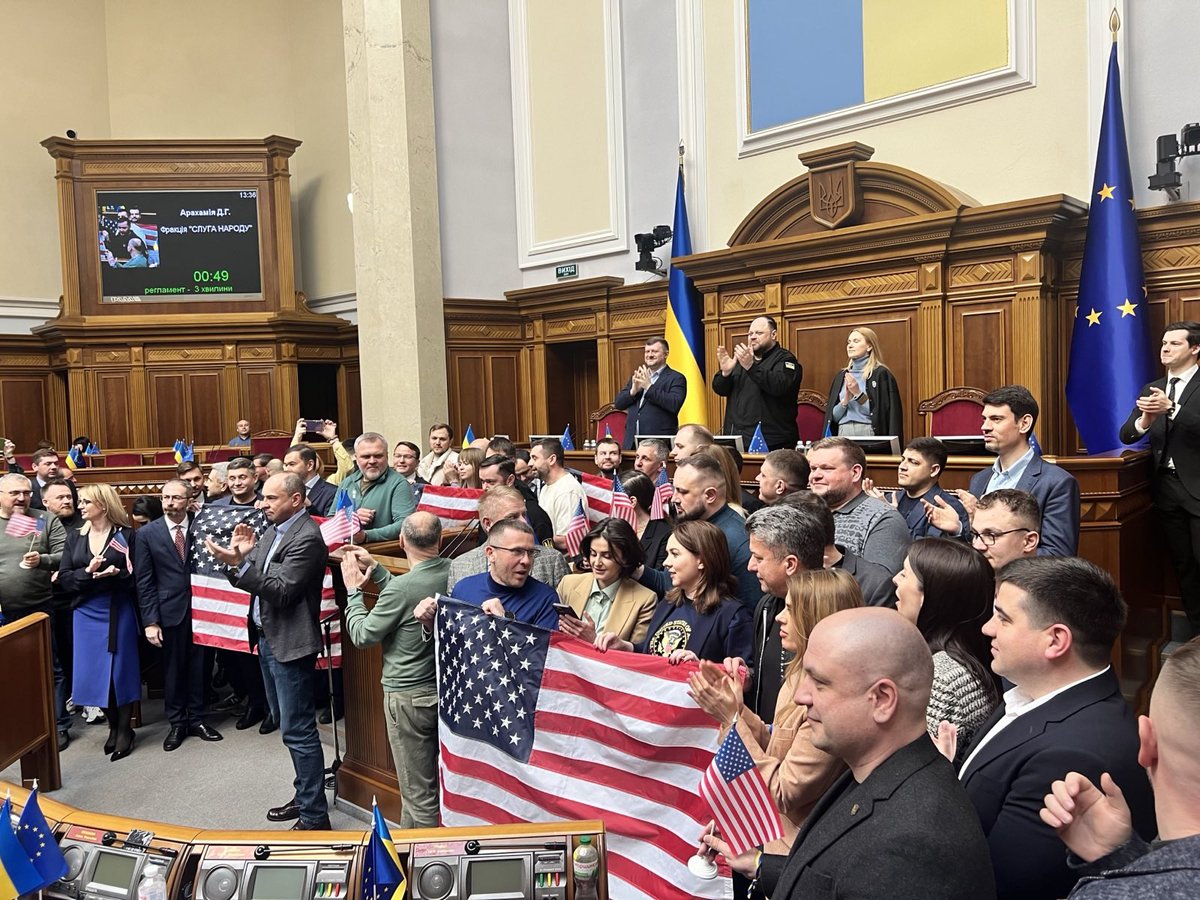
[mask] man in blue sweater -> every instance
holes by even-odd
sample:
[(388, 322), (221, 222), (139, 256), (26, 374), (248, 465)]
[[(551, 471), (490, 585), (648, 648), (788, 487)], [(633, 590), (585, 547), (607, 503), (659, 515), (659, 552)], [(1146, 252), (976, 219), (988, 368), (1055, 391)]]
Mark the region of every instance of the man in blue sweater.
[(539, 552), (532, 528), (522, 520), (504, 519), (492, 525), (488, 533), (485, 551), (488, 561), (488, 572), (468, 577), (456, 582), (453, 593), (454, 598), (477, 605), (490, 615), (507, 616), (526, 623), (551, 630), (558, 627), (558, 615), (553, 606), (559, 597), (553, 588), (529, 576), (535, 554)]

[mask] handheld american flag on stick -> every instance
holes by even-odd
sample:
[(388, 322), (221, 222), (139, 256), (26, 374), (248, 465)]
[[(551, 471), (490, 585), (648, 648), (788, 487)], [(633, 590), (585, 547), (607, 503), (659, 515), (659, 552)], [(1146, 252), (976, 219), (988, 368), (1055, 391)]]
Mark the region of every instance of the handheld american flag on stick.
[(326, 545), (331, 551), (346, 543), (352, 543), (354, 536), (362, 531), (351, 498), (344, 490), (338, 490), (334, 511), (330, 517), (321, 522), (319, 527)]
[(123, 556), (128, 573), (133, 574), (133, 567), (129, 545), (127, 541), (120, 531), (117, 531), (111, 539), (107, 549), (111, 548), (119, 554)]
[(19, 538), (34, 534), (41, 534), (46, 524), (41, 518), (13, 512), (5, 529), (6, 535)]
[(655, 492), (652, 502), (652, 508), (649, 514), (652, 520), (666, 519), (665, 507), (673, 495), (673, 488), (668, 478), (665, 465), (660, 469), (655, 484)]
[(736, 856), (752, 848), (762, 846), (783, 836), (780, 814), (754, 761), (747, 750), (736, 728), (731, 728), (699, 785), (699, 793), (709, 804), (718, 827)]
[(584, 510), (582, 501), (578, 502), (576, 511), (569, 524), (565, 537), (569, 557), (573, 558), (579, 555), (582, 541), (587, 535), (589, 531), (589, 525), (587, 516)]
[(636, 530), (636, 513), (634, 501), (626, 491), (618, 477), (614, 475), (612, 482), (611, 516), (625, 520)]
[(719, 740), (714, 721), (689, 698), (687, 677), (696, 667), (689, 663), (673, 666), (662, 657), (613, 651), (602, 653), (585, 642), (519, 622), (487, 616), (477, 607), (445, 599), (438, 604), (437, 643), (442, 824), (449, 826), (594, 819), (605, 821), (609, 897), (613, 900), (680, 900), (726, 897), (729, 879), (702, 880), (687, 868), (698, 835), (712, 816), (697, 790)]

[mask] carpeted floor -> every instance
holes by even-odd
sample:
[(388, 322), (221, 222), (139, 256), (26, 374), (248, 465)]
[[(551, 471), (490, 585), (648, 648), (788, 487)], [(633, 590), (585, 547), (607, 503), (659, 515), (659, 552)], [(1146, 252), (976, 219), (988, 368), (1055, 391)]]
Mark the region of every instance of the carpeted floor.
[[(224, 740), (211, 743), (188, 737), (180, 748), (168, 754), (161, 746), (168, 730), (160, 700), (142, 702), (143, 726), (137, 729), (134, 753), (114, 763), (101, 751), (108, 732), (106, 723), (88, 724), (76, 714), (71, 730), (72, 744), (60, 754), (64, 787), (46, 796), (77, 808), (202, 828), (271, 830), (289, 827), (293, 823), (275, 824), (266, 820), (266, 809), (286, 803), (293, 795), (293, 773), (289, 755), (277, 732), (263, 736), (254, 728), (237, 732), (232, 717), (214, 714), (207, 720), (224, 735)], [(366, 815), (348, 805), (333, 809), (333, 791), (328, 791), (331, 823), (335, 829), (365, 830)], [(327, 767), (334, 758), (332, 726), (318, 726), (323, 742)], [(20, 784), (19, 762), (0, 773), (0, 779)]]

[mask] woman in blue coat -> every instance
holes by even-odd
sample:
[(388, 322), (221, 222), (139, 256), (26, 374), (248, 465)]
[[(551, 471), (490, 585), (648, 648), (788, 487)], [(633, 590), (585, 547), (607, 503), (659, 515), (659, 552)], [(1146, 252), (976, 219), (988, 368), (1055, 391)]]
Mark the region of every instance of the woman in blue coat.
[(133, 530), (116, 490), (106, 484), (92, 484), (79, 487), (79, 505), (84, 524), (80, 530), (70, 530), (60, 564), (58, 582), (72, 597), (74, 637), (73, 699), (77, 705), (105, 707), (110, 733), (104, 748), (113, 762), (131, 754), (134, 738), (131, 722), (133, 703), (141, 698), (135, 584), (133, 576)]

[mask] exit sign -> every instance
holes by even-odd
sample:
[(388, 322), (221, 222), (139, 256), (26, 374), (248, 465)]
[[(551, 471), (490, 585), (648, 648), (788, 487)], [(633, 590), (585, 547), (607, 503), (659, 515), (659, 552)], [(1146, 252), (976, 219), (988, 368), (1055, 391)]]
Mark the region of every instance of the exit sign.
[(557, 266), (555, 271), (556, 279), (561, 281), (562, 280), (578, 277), (578, 265), (574, 263)]

